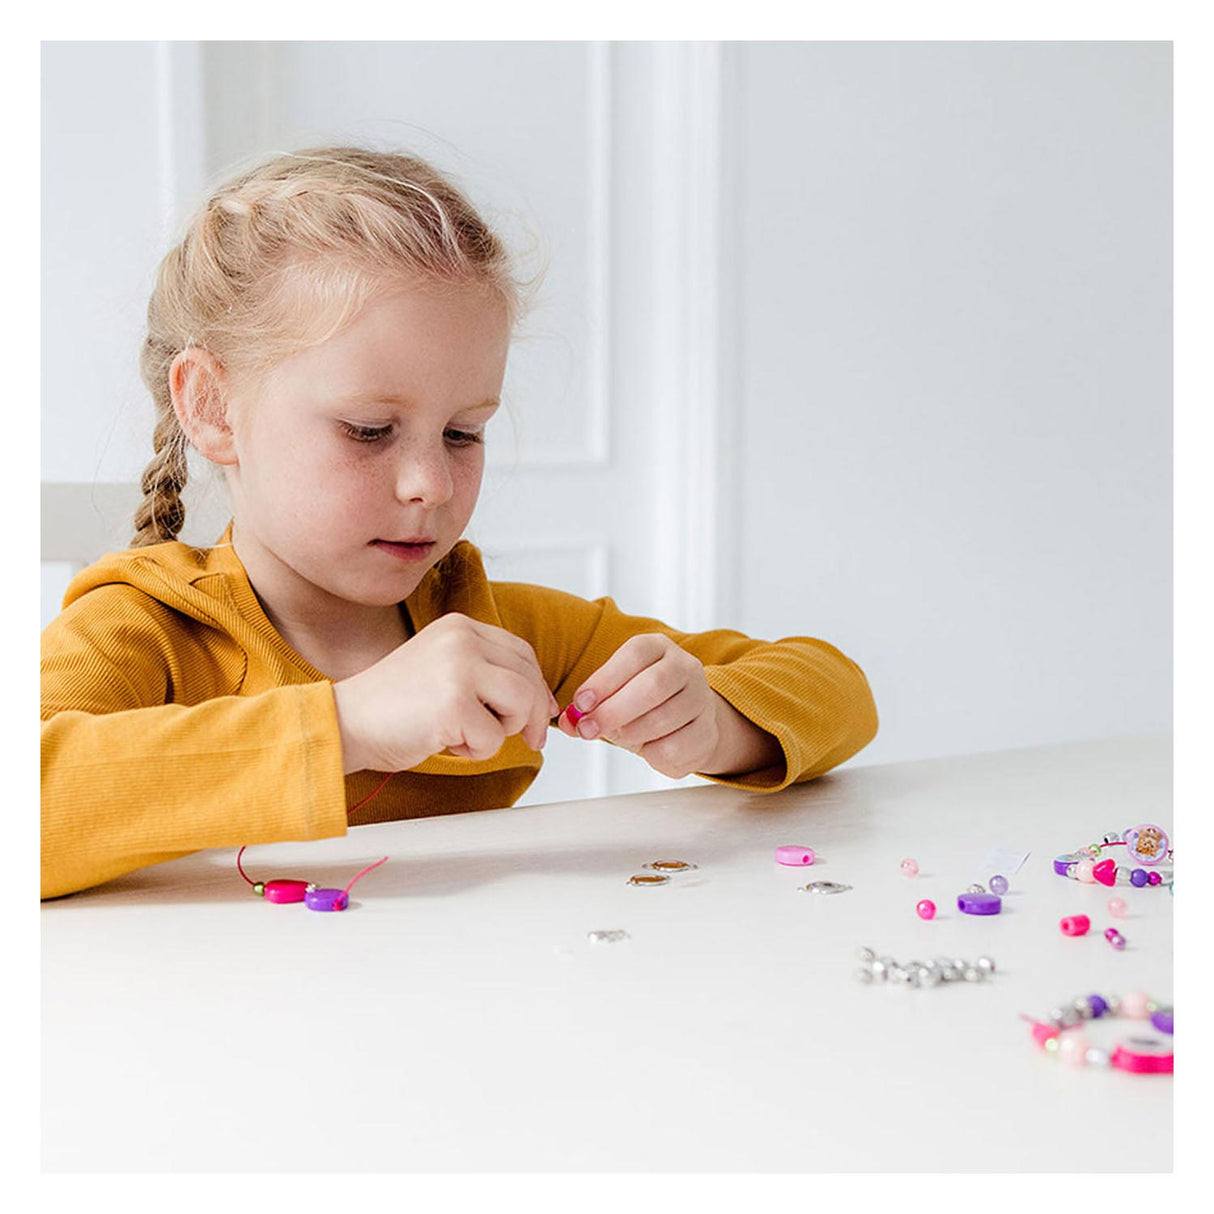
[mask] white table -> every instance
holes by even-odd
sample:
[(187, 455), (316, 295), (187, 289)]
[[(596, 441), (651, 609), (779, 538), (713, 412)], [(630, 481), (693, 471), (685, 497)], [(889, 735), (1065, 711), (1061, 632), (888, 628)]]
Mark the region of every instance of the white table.
[[(1056, 877), (1052, 857), (1144, 820), (1172, 829), (1170, 737), (1052, 747), (841, 771), (776, 795), (751, 795), (715, 785), (356, 828), (344, 839), (250, 848), (243, 861), (253, 879), (298, 876), (339, 887), (381, 854), (391, 858), (354, 887), (351, 910), (331, 915), (263, 902), (236, 874), (233, 850), (203, 852), (43, 906), (43, 1168), (48, 1171), (764, 1172), (1105, 1170), (1118, 1143), (1117, 1171), (1171, 1170), (1173, 1078), (1067, 1067), (1033, 1047), (1021, 1011), (1039, 1016), (1080, 994), (1139, 990), (1172, 1001), (1172, 897), (1165, 888), (1115, 890), (1129, 902), (1123, 953), (1104, 941), (1109, 890)], [(923, 989), (862, 985), (853, 977), (858, 946), (903, 959), (990, 954), (998, 966), (993, 980)], [(955, 902), (996, 844), (1031, 852), (996, 917), (960, 915)], [(627, 884), (646, 862), (674, 858), (700, 866), (654, 889)], [(819, 861), (808, 870), (776, 866), (772, 850), (784, 842), (813, 846)], [(1109, 1044), (1135, 1029), (1126, 1020), (1093, 1023), (1089, 1035)], [(1063, 937), (1059, 917), (1083, 911), (1093, 919), (1088, 937)], [(809, 878), (850, 883), (852, 891), (827, 897), (799, 891)], [(619, 944), (591, 943), (588, 931), (618, 927), (631, 935)], [(941, 908), (934, 922), (919, 920), (914, 904), (927, 896)], [(919, 860), (919, 877), (900, 875), (902, 856)]]

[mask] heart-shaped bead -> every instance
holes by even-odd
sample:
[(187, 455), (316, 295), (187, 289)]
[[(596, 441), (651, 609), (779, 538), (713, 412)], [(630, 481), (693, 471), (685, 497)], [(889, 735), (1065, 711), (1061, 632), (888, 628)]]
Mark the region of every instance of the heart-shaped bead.
[(1095, 879), (1106, 886), (1113, 886), (1115, 882), (1116, 868), (1114, 860), (1106, 859), (1093, 866), (1092, 874)]

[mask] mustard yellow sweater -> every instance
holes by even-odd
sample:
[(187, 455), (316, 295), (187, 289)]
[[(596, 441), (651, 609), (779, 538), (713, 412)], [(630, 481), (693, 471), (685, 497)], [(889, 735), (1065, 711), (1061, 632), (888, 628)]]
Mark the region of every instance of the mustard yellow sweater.
[[(109, 555), (76, 576), (65, 594), (63, 610), (42, 634), (42, 898), (63, 895), (199, 849), (343, 835), (353, 825), (508, 806), (535, 780), (543, 758), (515, 734), (494, 757), (480, 761), (440, 753), (393, 777), (369, 803), (347, 818), (347, 808), (372, 792), (385, 773), (360, 772), (344, 777), (332, 682), (292, 650), (266, 618), (231, 545), (200, 548), (172, 542)], [(779, 740), (785, 761), (764, 771), (705, 779), (749, 790), (774, 791), (821, 774), (859, 752), (877, 733), (876, 709), (865, 676), (856, 664), (823, 640), (792, 636), (770, 644), (728, 629), (686, 634), (653, 619), (622, 614), (610, 596), (590, 601), (551, 588), (487, 580), (478, 548), (461, 540), (404, 602), (414, 634), (454, 610), (527, 639), (561, 708), (630, 635), (662, 632), (704, 663), (708, 684), (744, 716)]]

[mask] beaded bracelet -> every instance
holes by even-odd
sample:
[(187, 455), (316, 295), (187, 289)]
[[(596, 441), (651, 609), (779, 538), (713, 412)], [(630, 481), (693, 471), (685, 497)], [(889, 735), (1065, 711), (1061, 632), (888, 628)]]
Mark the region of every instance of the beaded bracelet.
[[(1150, 824), (1141, 824), (1121, 832), (1109, 832), (1104, 835), (1101, 844), (1094, 844), (1059, 856), (1053, 861), (1054, 873), (1086, 883), (1099, 883), (1110, 887), (1116, 884), (1144, 887), (1173, 884), (1174, 866), (1162, 866), (1164, 861), (1173, 857), (1167, 834), (1160, 827)], [(1149, 868), (1117, 865), (1112, 858), (1098, 859), (1106, 847), (1125, 846), (1129, 855)]]
[(1169, 1043), (1153, 1038), (1131, 1037), (1110, 1051), (1091, 1046), (1084, 1032), (1070, 1032), (1090, 1020), (1107, 1016), (1149, 1021), (1159, 1032), (1171, 1036), (1173, 1032), (1173, 1009), (1149, 998), (1142, 991), (1130, 991), (1122, 998), (1089, 995), (1077, 998), (1067, 1007), (1054, 1009), (1043, 1023), (1021, 1014), (1032, 1026), (1031, 1033), (1034, 1042), (1045, 1051), (1074, 1066), (1111, 1067), (1132, 1073), (1174, 1073), (1174, 1053)]

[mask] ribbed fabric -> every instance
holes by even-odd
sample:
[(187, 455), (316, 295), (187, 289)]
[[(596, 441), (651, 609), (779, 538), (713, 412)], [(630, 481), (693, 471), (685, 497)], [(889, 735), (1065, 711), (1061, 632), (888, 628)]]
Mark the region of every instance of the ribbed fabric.
[[(384, 773), (360, 772), (344, 778), (332, 682), (292, 650), (267, 620), (226, 534), (218, 546), (201, 550), (176, 542), (111, 554), (76, 576), (65, 594), (63, 610), (42, 635), (42, 897), (61, 896), (198, 849), (335, 836), (346, 833), (347, 811), (380, 783)], [(785, 762), (762, 771), (705, 779), (753, 791), (772, 791), (818, 776), (857, 753), (877, 732), (877, 713), (865, 675), (855, 663), (824, 641), (798, 636), (767, 643), (728, 629), (684, 634), (654, 619), (623, 614), (610, 596), (591, 601), (551, 588), (487, 580), (479, 549), (462, 540), (404, 602), (414, 632), (454, 610), (527, 639), (562, 711), (582, 684), (633, 634), (662, 632), (704, 663), (708, 684), (744, 716), (779, 739)], [(522, 796), (540, 769), (543, 758), (516, 734), (489, 760), (475, 761), (442, 753), (395, 777), (348, 821), (354, 825), (510, 806)]]

